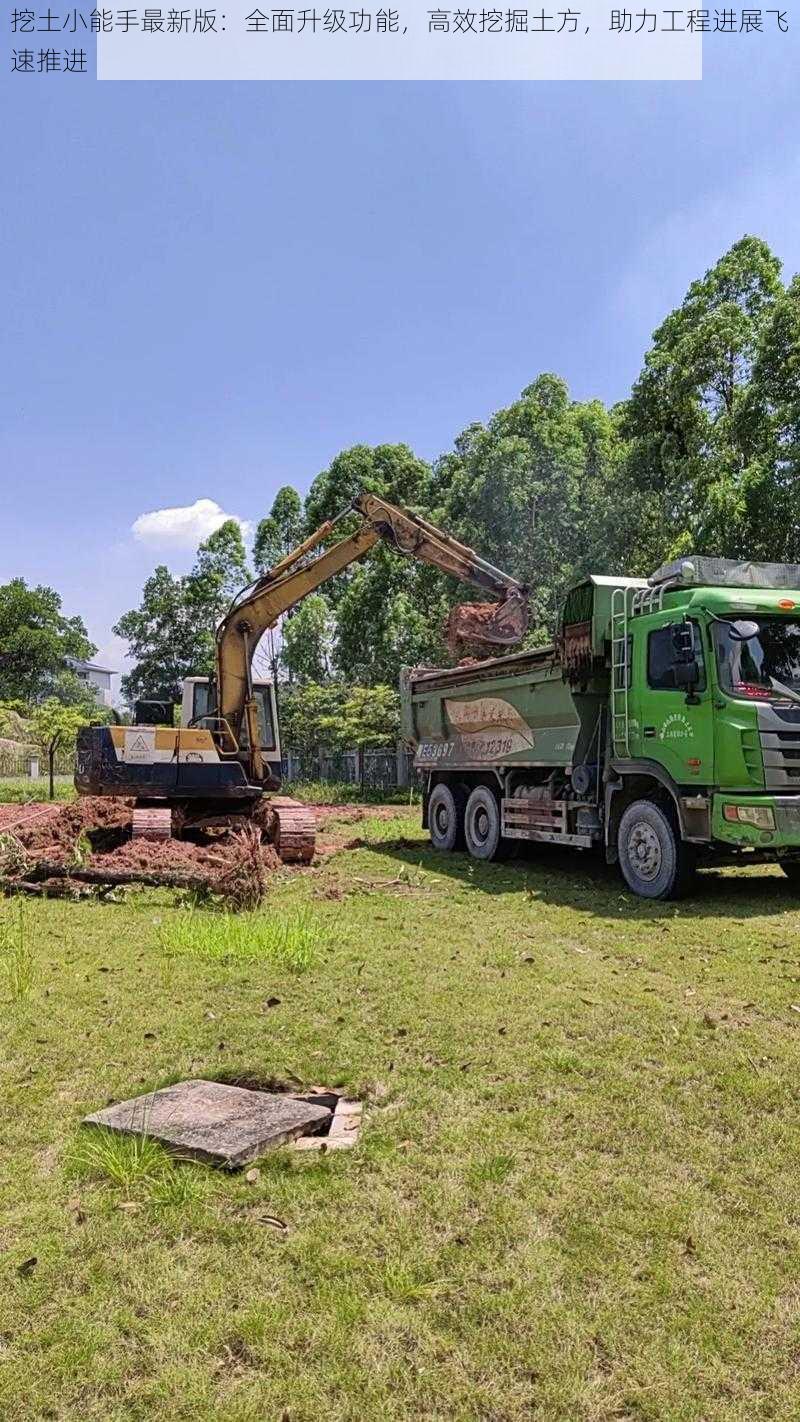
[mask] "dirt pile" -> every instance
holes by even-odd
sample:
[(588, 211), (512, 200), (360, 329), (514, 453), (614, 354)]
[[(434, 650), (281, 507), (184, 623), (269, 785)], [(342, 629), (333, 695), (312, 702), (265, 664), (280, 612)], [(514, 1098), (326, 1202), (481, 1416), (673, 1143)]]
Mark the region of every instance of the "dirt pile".
[[(63, 806), (34, 804), (7, 807), (15, 812), (13, 821), (8, 821), (8, 844), (4, 855), (0, 854), (0, 889), (42, 893), (93, 893), (112, 885), (138, 882), (205, 889), (235, 908), (253, 907), (265, 897), (271, 876), (284, 862), (272, 844), (262, 843), (259, 825), (244, 821), (238, 829), (186, 830), (187, 838), (154, 841), (132, 838), (133, 800), (113, 797), (83, 797)], [(353, 837), (353, 826), (363, 820), (395, 818), (398, 806), (349, 804), (314, 807), (314, 817), (324, 839), (317, 847), (318, 861), (343, 849), (359, 847), (364, 841)]]
[(14, 830), (15, 835), (31, 857), (52, 859), (59, 861), (74, 853), (76, 843), (85, 833), (93, 850), (112, 847), (131, 831), (133, 800), (97, 797), (84, 797), (64, 806), (52, 815), (33, 816)]
[(13, 803), (0, 804), (0, 833), (7, 833), (18, 834), (22, 827), (30, 825), (35, 821), (42, 822), (46, 819), (51, 819), (59, 814), (59, 808), (57, 804), (34, 802)]
[[(172, 871), (194, 874), (203, 873), (211, 880), (229, 871), (240, 855), (238, 837), (235, 833), (210, 845), (175, 839), (163, 841), (127, 840), (116, 848), (92, 854), (90, 861), (95, 866), (109, 869), (134, 870), (140, 869), (145, 872)], [(260, 845), (260, 857), (267, 869), (279, 868), (280, 862), (272, 845)]]
[(233, 832), (162, 841), (131, 838), (133, 799), (83, 797), (73, 803), (15, 825), (12, 832), (27, 865), (23, 871), (6, 869), (6, 875), (44, 884), (53, 879), (95, 883), (131, 882), (140, 877), (147, 882), (183, 882), (204, 886), (230, 900), (233, 906), (256, 903), (265, 895), (269, 875), (281, 864), (273, 846), (260, 843), (260, 833), (249, 825)]

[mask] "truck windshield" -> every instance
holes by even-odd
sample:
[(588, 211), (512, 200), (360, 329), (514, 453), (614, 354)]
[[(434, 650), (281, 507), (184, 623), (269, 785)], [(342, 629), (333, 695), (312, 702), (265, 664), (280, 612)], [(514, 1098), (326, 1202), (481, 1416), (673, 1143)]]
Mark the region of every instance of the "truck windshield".
[(746, 641), (740, 641), (730, 635), (734, 622), (713, 621), (712, 626), (719, 680), (722, 688), (731, 695), (756, 699), (780, 698), (780, 692), (772, 686), (771, 677), (794, 691), (800, 691), (800, 623), (781, 617), (747, 617), (758, 624), (758, 634)]

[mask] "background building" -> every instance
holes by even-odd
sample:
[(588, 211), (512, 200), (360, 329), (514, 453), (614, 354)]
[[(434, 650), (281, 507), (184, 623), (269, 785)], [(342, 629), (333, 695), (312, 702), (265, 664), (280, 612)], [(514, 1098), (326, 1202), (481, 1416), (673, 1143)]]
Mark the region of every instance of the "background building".
[(92, 688), (98, 702), (104, 706), (111, 707), (113, 703), (111, 678), (116, 672), (90, 662), (69, 659), (69, 665), (78, 677)]

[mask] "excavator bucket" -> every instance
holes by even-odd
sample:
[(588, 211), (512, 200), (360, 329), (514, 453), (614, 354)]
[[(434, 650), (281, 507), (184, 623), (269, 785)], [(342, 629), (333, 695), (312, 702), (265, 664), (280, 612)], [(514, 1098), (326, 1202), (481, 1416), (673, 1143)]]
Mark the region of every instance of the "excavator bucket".
[(528, 611), (527, 598), (514, 594), (500, 602), (492, 603), (469, 603), (454, 605), (445, 624), (445, 638), (447, 646), (455, 656), (467, 650), (477, 650), (485, 656), (495, 647), (513, 647), (521, 641), (528, 627)]

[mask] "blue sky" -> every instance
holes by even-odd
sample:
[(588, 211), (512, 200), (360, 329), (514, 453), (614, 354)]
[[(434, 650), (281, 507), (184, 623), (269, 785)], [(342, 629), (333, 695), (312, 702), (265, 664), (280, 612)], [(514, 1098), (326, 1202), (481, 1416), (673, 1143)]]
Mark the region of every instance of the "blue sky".
[(779, 38), (716, 36), (706, 42), (704, 82), (697, 84), (99, 84), (76, 76), (2, 77), (0, 113), (8, 145), (0, 242), (7, 374), (0, 385), (2, 464), (7, 491), (0, 528), (0, 581), (17, 574), (58, 587), (68, 613), (82, 613), (104, 660), (122, 664), (109, 628), (136, 601), (144, 578), (159, 560), (179, 571), (191, 562), (191, 548), (134, 537), (131, 526), (142, 513), (211, 499), (243, 519), (257, 521), (283, 482), (304, 489), (337, 452), (351, 443), (405, 440), (424, 456), (435, 457), (464, 425), (508, 402), (543, 369), (562, 373), (577, 398), (621, 399), (638, 372), (651, 330), (704, 269), (745, 230), (764, 235), (792, 273), (800, 267), (800, 156), (797, 145), (797, 30)]

